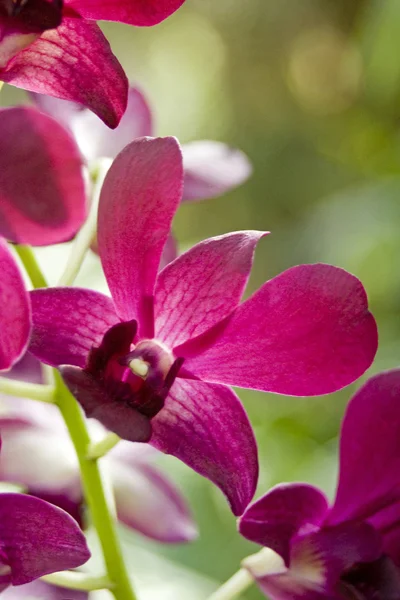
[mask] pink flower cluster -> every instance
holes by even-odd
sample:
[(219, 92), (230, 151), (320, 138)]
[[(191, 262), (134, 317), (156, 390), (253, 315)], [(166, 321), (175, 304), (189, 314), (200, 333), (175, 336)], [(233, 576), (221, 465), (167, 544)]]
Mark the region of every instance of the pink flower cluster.
[[(400, 598), (399, 478), (400, 448), (397, 413), (400, 383), (397, 370), (371, 379), (350, 402), (342, 428), (339, 485), (332, 507), (320, 490), (305, 484), (279, 485), (249, 507), (259, 478), (257, 448), (252, 427), (234, 387), (297, 396), (329, 394), (357, 380), (372, 363), (377, 349), (377, 329), (361, 281), (341, 268), (324, 264), (299, 265), (283, 272), (243, 300), (257, 245), (267, 231), (238, 231), (206, 239), (179, 256), (170, 228), (181, 202), (212, 198), (242, 184), (252, 172), (246, 155), (219, 142), (199, 141), (181, 147), (175, 137), (154, 138), (150, 107), (140, 90), (128, 86), (125, 75), (95, 21), (106, 19), (142, 26), (156, 24), (176, 11), (184, 0), (121, 0), (0, 0), (0, 79), (31, 91), (35, 107), (21, 106), (0, 110), (0, 369), (19, 380), (41, 383), (40, 361), (59, 370), (68, 388), (88, 418), (93, 436), (111, 431), (123, 439), (107, 456), (119, 520), (158, 542), (187, 542), (197, 537), (196, 525), (180, 493), (149, 461), (157, 450), (174, 456), (221, 488), (239, 522), (240, 533), (267, 548), (256, 561), (250, 557), (244, 563), (264, 593), (274, 599)], [(85, 503), (77, 457), (56, 406), (33, 407), (30, 400), (3, 399), (6, 412), (0, 418), (3, 447), (0, 459), (0, 480), (22, 485), (27, 494), (0, 493), (0, 588), (9, 599), (32, 594), (55, 599), (66, 592), (34, 580), (48, 573), (80, 566), (90, 557), (84, 534), (86, 526)], [(111, 296), (78, 287), (45, 287), (28, 292), (19, 266), (7, 242), (36, 246), (54, 244), (74, 238), (88, 214), (84, 170), (102, 156), (113, 160), (102, 187), (98, 210), (96, 246)], [(86, 592), (67, 593), (78, 600), (88, 597)], [(371, 422), (374, 426), (373, 446), (370, 437)]]

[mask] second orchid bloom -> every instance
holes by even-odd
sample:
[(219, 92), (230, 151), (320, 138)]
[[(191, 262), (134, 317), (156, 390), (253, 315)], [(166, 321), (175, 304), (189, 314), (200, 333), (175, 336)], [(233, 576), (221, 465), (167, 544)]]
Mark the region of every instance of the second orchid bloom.
[(400, 597), (400, 531), (399, 512), (400, 504), (399, 481), (400, 453), (400, 430), (398, 417), (400, 393), (400, 370), (393, 370), (376, 376), (369, 380), (350, 401), (343, 421), (340, 442), (340, 470), (336, 498), (331, 507), (322, 491), (307, 484), (295, 483), (277, 486), (247, 509), (240, 521), (239, 529), (245, 537), (266, 547), (263, 551), (246, 559), (243, 564), (247, 567), (264, 593), (273, 600), (338, 600), (375, 599), (394, 600)]
[(160, 258), (182, 195), (184, 173), (180, 148), (175, 138), (146, 138), (134, 141), (118, 155), (108, 173), (101, 193), (98, 221), (99, 253), (112, 298), (87, 289), (71, 288), (42, 289), (31, 293), (33, 328), (30, 350), (45, 363), (59, 367), (66, 383), (87, 414), (126, 440), (145, 442), (174, 455), (219, 486), (228, 498), (234, 514), (242, 514), (253, 496), (258, 476), (257, 450), (251, 426), (233, 386), (298, 396), (330, 393), (355, 381), (370, 366), (377, 348), (376, 323), (368, 310), (366, 294), (360, 282), (344, 270), (324, 264), (297, 266), (266, 282), (253, 296), (241, 302), (251, 268), (255, 246), (265, 233), (254, 231), (234, 232), (200, 242), (159, 272)]

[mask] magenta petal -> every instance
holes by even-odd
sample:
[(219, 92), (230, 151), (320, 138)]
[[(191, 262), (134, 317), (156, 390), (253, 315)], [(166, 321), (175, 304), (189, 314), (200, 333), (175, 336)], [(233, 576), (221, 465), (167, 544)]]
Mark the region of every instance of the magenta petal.
[(240, 185), (248, 179), (253, 171), (249, 160), (244, 153), (237, 149), (231, 148), (224, 143), (213, 141), (205, 140), (203, 141), (195, 141), (182, 146), (184, 170), (184, 182), (183, 201), (190, 201), (201, 200), (219, 196)]
[(164, 20), (179, 8), (183, 4), (184, 0), (118, 0), (118, 2), (111, 2), (108, 0), (66, 0), (65, 5), (69, 8), (74, 9), (77, 13), (86, 18), (97, 20), (101, 20), (116, 21), (138, 26), (149, 26), (154, 25)]
[(148, 441), (151, 435), (151, 427), (149, 419), (122, 401), (118, 402), (113, 401), (102, 386), (89, 374), (77, 367), (66, 365), (60, 367), (60, 371), (65, 382), (71, 393), (81, 405), (84, 410), (87, 417), (96, 419), (101, 422), (104, 426), (114, 432), (122, 438), (129, 441), (140, 442), (144, 442)]
[(264, 233), (256, 231), (243, 231), (224, 235), (206, 240), (196, 245), (167, 266), (159, 275), (156, 285), (155, 299), (156, 333), (158, 339), (173, 347), (201, 334), (224, 318), (236, 308), (241, 298), (249, 276), (253, 260), (255, 246)]
[(49, 245), (70, 239), (82, 225), (86, 217), (86, 207), (85, 188), (82, 170), (82, 162), (79, 150), (70, 134), (54, 120), (31, 108), (25, 106), (0, 110), (0, 234), (14, 242), (38, 246)]
[(0, 538), (2, 547), (12, 571), (12, 584), (17, 585), (27, 583), (48, 573), (77, 567), (86, 562), (90, 556), (86, 543), (85, 537), (74, 520), (66, 513), (60, 509), (48, 503), (33, 497), (20, 494), (8, 494), (0, 494)]
[(240, 401), (233, 391), (224, 386), (207, 384), (201, 381), (176, 379), (167, 398), (165, 406), (152, 421), (153, 433), (150, 443), (163, 452), (174, 455), (200, 474), (208, 478), (219, 487), (227, 497), (235, 515), (241, 515), (254, 495), (258, 474), (257, 449), (252, 429), (246, 414)]
[(175, 487), (160, 473), (154, 468), (142, 462), (137, 461), (134, 465), (122, 461), (112, 460), (111, 474), (118, 519), (128, 526), (138, 531), (149, 538), (165, 543), (175, 543), (193, 541), (197, 536), (197, 529), (184, 499)]
[(106, 331), (119, 321), (114, 309), (112, 300), (104, 295), (90, 290), (75, 288), (51, 288), (31, 291), (33, 330), (29, 350), (38, 358), (44, 362), (54, 366), (62, 364), (69, 364), (84, 367), (89, 352), (93, 345), (99, 346)]
[(156, 276), (162, 252), (169, 234), (172, 219), (179, 204), (181, 196), (183, 174), (181, 153), (177, 141), (173, 138), (143, 138), (132, 143), (124, 149), (115, 160), (106, 177), (100, 198), (98, 224), (98, 246), (105, 274), (118, 312), (122, 320), (138, 319), (141, 336), (153, 337), (153, 295)]
[(320, 525), (328, 511), (328, 501), (322, 492), (316, 488), (306, 484), (298, 483), (278, 485), (250, 506), (244, 513), (239, 522), (239, 531), (246, 538), (269, 548), (281, 555), (287, 566), (289, 562), (291, 538), (303, 527)]
[(12, 586), (2, 593), (2, 600), (20, 600), (24, 599), (29, 600), (67, 600), (88, 600), (88, 593), (80, 591), (70, 590), (63, 588), (53, 586), (39, 580), (20, 586), (16, 587)]
[(26, 292), (23, 280), (21, 274), (15, 261), (5, 242), (0, 239), (0, 266), (1, 270), (0, 287), (0, 370), (5, 370), (10, 368), (20, 357), (23, 353), (28, 343), (31, 326), (31, 313), (28, 293)]
[(350, 401), (343, 422), (340, 443), (340, 470), (339, 483), (335, 502), (329, 516), (328, 523), (333, 524), (345, 519), (364, 518), (374, 521), (374, 517), (379, 518), (380, 511), (400, 502), (399, 480), (400, 466), (400, 431), (399, 427), (400, 409), (400, 370), (394, 370), (374, 376), (360, 389)]
[(74, 101), (87, 107), (95, 113), (110, 127), (116, 127), (126, 108), (128, 84), (124, 71), (111, 50), (108, 42), (97, 25), (89, 21), (75, 18), (64, 18), (59, 28), (46, 31), (31, 45), (17, 54), (0, 73), (1, 80), (24, 89)]
[(301, 265), (290, 269), (266, 283), (228, 318), (201, 336), (175, 349), (176, 355), (185, 357), (185, 368), (203, 379), (243, 387), (297, 396), (318, 395), (332, 392), (354, 382), (370, 365), (377, 350), (377, 333), (375, 320), (368, 310), (367, 297), (360, 281), (342, 269), (323, 264)]

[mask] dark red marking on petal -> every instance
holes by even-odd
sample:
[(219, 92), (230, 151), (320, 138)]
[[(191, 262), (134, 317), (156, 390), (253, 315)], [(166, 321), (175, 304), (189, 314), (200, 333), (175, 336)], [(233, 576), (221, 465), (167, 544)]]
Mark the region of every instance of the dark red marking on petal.
[(46, 30), (58, 27), (62, 21), (63, 0), (0, 0), (0, 16), (10, 21), (10, 25), (14, 25), (16, 29), (20, 29), (21, 33), (36, 32), (40, 33)]

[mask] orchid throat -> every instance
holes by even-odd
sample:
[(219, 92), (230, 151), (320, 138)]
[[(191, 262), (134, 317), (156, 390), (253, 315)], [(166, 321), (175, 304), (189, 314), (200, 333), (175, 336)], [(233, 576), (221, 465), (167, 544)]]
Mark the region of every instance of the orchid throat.
[(152, 339), (146, 339), (135, 342), (137, 331), (137, 321), (133, 321), (117, 324), (107, 331), (100, 346), (91, 350), (85, 370), (104, 386), (108, 394), (117, 402), (124, 402), (151, 420), (162, 409), (169, 391), (183, 363), (184, 358), (175, 358), (171, 350), (159, 341)]
[(63, 0), (0, 0), (0, 16), (15, 20), (19, 22), (22, 28), (34, 32), (42, 32), (46, 30), (56, 28), (61, 24), (62, 18)]

